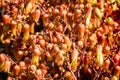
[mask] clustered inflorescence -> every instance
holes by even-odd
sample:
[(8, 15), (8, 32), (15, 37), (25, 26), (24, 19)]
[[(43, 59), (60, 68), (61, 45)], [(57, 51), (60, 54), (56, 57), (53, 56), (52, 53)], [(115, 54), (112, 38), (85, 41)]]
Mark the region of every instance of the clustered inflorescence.
[(0, 0), (0, 40), (0, 72), (6, 73), (9, 75), (5, 78), (8, 80), (119, 80), (120, 78), (120, 0)]

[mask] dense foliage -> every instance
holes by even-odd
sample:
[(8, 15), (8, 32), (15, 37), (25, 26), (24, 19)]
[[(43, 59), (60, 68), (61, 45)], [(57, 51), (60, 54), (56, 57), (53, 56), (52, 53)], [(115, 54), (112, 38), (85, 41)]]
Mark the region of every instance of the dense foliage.
[(0, 5), (0, 42), (0, 80), (6, 80), (2, 77), (5, 73), (7, 76), (7, 80), (119, 80), (120, 78), (120, 0), (1, 0)]

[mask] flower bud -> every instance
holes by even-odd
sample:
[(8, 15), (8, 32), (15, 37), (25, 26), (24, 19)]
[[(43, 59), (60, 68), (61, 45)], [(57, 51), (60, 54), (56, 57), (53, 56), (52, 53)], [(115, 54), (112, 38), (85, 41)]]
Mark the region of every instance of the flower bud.
[(59, 47), (57, 46), (53, 46), (53, 48), (51, 52), (51, 55), (54, 56), (59, 52)]
[(30, 28), (29, 24), (25, 24), (23, 27), (23, 40), (25, 44), (28, 40), (30, 35)]
[(32, 20), (33, 20), (37, 23), (39, 21), (40, 15), (40, 10), (36, 10), (31, 14)]
[(58, 66), (63, 65), (65, 57), (63, 56), (64, 52), (65, 51), (59, 51), (59, 52), (55, 57), (55, 61)]
[(117, 78), (119, 77), (114, 75), (111, 80), (120, 80)]
[(113, 3), (117, 0), (110, 0), (110, 3)]
[(32, 22), (30, 24), (30, 33), (34, 33), (35, 24), (36, 23)]
[(120, 76), (120, 66), (115, 66), (115, 74), (116, 76)]
[(19, 65), (15, 65), (14, 68), (14, 74), (17, 75), (19, 74), (20, 70), (20, 66)]
[(77, 26), (80, 36), (80, 37), (84, 37), (85, 29), (85, 25), (83, 24), (78, 24), (78, 26)]
[(11, 65), (11, 61), (8, 61), (8, 60), (4, 62), (4, 65), (2, 69), (3, 71), (9, 73), (10, 71)]
[(106, 70), (108, 70), (110, 65), (110, 60), (108, 58), (104, 63), (104, 65), (103, 65)]
[(72, 42), (70, 40), (67, 36), (64, 36), (64, 41), (68, 48), (69, 50), (72, 45)]
[(37, 67), (39, 64), (39, 57), (41, 54), (40, 50), (37, 46), (33, 51), (32, 60), (31, 59), (31, 64), (35, 64)]
[(17, 25), (17, 35), (19, 36), (21, 34), (23, 26), (21, 22), (18, 22)]
[(94, 48), (97, 43), (97, 38), (96, 34), (92, 34), (89, 39), (90, 43), (90, 48)]
[(42, 73), (41, 69), (37, 69), (35, 72), (35, 74), (40, 78), (38, 79), (42, 79)]
[(118, 65), (120, 61), (120, 56), (118, 54), (114, 54), (114, 55), (113, 59), (116, 65)]
[(95, 7), (94, 9), (94, 13), (100, 20), (102, 18), (103, 14), (100, 10), (99, 8)]
[(25, 14), (27, 15), (28, 14), (32, 11), (33, 5), (32, 1), (31, 3), (30, 1), (25, 8), (24, 13)]
[(51, 61), (52, 59), (52, 58), (51, 54), (47, 51), (46, 50), (45, 54), (47, 58), (47, 61)]
[(87, 27), (90, 23), (90, 21), (92, 13), (92, 9), (93, 9), (91, 5), (92, 4), (87, 4), (86, 7), (86, 25)]
[(18, 8), (16, 6), (12, 6), (12, 15), (14, 19), (17, 17), (18, 12)]
[(78, 60), (77, 62), (79, 53), (77, 49), (73, 49), (75, 50), (72, 50), (71, 55), (71, 66), (72, 70), (77, 70), (77, 66)]
[(13, 35), (15, 36), (17, 31), (17, 23), (14, 21), (12, 21), (11, 24), (11, 30)]
[(102, 66), (104, 61), (102, 51), (102, 45), (97, 45), (96, 50), (97, 55), (95, 56), (97, 56), (96, 59), (96, 63), (98, 66)]
[(3, 15), (2, 17), (4, 24), (10, 24), (11, 20), (12, 20), (9, 15)]
[(73, 76), (71, 72), (70, 71), (66, 71), (64, 76), (68, 79), (73, 79)]

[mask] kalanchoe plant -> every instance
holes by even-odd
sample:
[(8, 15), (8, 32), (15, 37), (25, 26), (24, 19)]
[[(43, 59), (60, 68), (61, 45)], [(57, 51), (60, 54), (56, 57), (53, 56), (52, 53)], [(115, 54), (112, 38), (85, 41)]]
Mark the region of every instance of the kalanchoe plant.
[(1, 0), (0, 3), (0, 61), (0, 80), (1, 78), (1, 73), (8, 73), (8, 80), (21, 80), (25, 79), (32, 80), (40, 80), (38, 79), (45, 80), (119, 80), (120, 72), (120, 34), (120, 16), (119, 18), (120, 12), (120, 0)]

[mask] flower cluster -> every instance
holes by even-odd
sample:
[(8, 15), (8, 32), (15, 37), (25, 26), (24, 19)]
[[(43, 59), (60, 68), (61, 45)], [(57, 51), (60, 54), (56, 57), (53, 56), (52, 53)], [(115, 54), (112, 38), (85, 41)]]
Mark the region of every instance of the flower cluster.
[(120, 0), (1, 0), (0, 5), (0, 44), (3, 46), (0, 46), (0, 72), (4, 72), (8, 74), (8, 80), (34, 80), (32, 79), (39, 80), (110, 80), (119, 80), (120, 72), (120, 16), (119, 18), (120, 12)]

